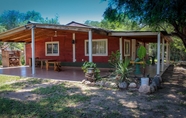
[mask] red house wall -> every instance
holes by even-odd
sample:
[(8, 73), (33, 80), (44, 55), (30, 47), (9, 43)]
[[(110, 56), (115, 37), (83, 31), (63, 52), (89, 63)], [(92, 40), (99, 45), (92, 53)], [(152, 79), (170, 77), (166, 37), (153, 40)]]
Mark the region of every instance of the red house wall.
[[(52, 38), (48, 38), (41, 40), (35, 42), (35, 57), (37, 57), (47, 59), (54, 59), (63, 62), (72, 62), (73, 60), (73, 53), (72, 34), (69, 34), (71, 35), (54, 37), (51, 39)], [(108, 56), (93, 56), (93, 61), (96, 62), (100, 62), (107, 63), (109, 58), (109, 56), (113, 50), (114, 51), (119, 50), (119, 37), (111, 37), (95, 34), (93, 34), (92, 39), (107, 39), (108, 41)], [(76, 33), (75, 36), (75, 42), (76, 58), (76, 62), (82, 62), (82, 58), (83, 60), (84, 61), (88, 61), (88, 56), (85, 56), (85, 40), (88, 40), (88, 33), (86, 34), (82, 34)], [(59, 41), (59, 56), (45, 56), (45, 42), (51, 42), (51, 40), (54, 41)], [(28, 62), (29, 58), (31, 58), (31, 44), (27, 44), (26, 47), (26, 61), (28, 65)]]

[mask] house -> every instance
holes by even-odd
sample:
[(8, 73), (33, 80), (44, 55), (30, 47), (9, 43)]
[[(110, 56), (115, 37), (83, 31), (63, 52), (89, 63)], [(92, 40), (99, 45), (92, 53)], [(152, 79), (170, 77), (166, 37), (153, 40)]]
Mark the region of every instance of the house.
[[(169, 63), (169, 42), (172, 40), (166, 32), (158, 32), (136, 31), (110, 31), (99, 28), (89, 26), (82, 24), (74, 22), (69, 23), (66, 25), (59, 25), (47, 24), (33, 23), (31, 22), (24, 26), (19, 27), (5, 32), (0, 34), (0, 40), (6, 42), (25, 42), (26, 64), (30, 63), (29, 62), (29, 58), (33, 58), (32, 64), (36, 63), (34, 60), (36, 56), (42, 59), (54, 59), (62, 62), (62, 65), (75, 66), (81, 66), (84, 61), (93, 61), (99, 65), (104, 67), (108, 66), (108, 61), (110, 53), (113, 51), (119, 50), (121, 54), (121, 60), (127, 57), (134, 61), (136, 57), (136, 51), (138, 43), (147, 47), (149, 42), (158, 43), (158, 55), (157, 59), (160, 60), (160, 40), (163, 47), (165, 47), (166, 42), (166, 53), (167, 51), (166, 59)], [(158, 61), (157, 75), (160, 71), (160, 61)], [(162, 53), (161, 58), (164, 59), (164, 48), (162, 49)], [(33, 75), (35, 72), (35, 66), (32, 67)], [(162, 63), (162, 65), (162, 71), (164, 68)]]

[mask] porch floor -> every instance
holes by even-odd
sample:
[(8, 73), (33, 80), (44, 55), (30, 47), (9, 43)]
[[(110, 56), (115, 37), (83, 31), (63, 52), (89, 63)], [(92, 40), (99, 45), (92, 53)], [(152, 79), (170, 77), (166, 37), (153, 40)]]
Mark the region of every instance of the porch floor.
[[(45, 68), (42, 69), (38, 67), (36, 67), (35, 75), (32, 75), (32, 68), (28, 66), (19, 66), (17, 67), (0, 67), (0, 74), (9, 75), (13, 75), (23, 77), (34, 77), (39, 78), (63, 80), (74, 81), (83, 81), (81, 80), (85, 79), (84, 74), (81, 69), (80, 67), (62, 67), (62, 71), (58, 72), (53, 70), (53, 68), (49, 68), (48, 72)], [(151, 75), (149, 76), (152, 77), (155, 75), (156, 75), (156, 65), (151, 65), (146, 68), (146, 73)], [(101, 72), (101, 76), (104, 76), (109, 74), (109, 72), (110, 68), (100, 68)], [(165, 70), (167, 67), (169, 66), (165, 66)], [(161, 74), (163, 73), (162, 71)]]

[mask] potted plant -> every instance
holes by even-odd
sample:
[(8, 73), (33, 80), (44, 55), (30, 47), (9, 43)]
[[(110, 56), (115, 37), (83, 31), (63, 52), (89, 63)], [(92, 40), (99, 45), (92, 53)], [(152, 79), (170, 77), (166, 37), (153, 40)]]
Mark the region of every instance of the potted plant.
[(145, 59), (146, 53), (146, 48), (145, 47), (141, 45), (138, 49), (137, 52), (138, 60), (142, 62), (142, 64), (141, 62), (143, 70), (142, 74), (143, 72), (143, 77), (141, 79), (141, 85), (145, 84), (148, 85), (149, 83), (149, 78), (147, 77), (145, 77), (145, 71), (146, 63)]
[(83, 72), (85, 72), (86, 74), (86, 72), (90, 73), (94, 73), (95, 67), (96, 69), (96, 64), (92, 62), (89, 62), (85, 61), (82, 67)]
[(85, 77), (90, 81), (96, 81), (101, 78), (100, 74), (100, 70), (97, 68), (95, 63), (93, 62), (89, 62), (85, 61), (82, 66), (83, 67), (81, 67), (84, 73), (85, 73)]
[(115, 71), (116, 77), (117, 75), (116, 79), (117, 83), (116, 83), (119, 88), (127, 88), (128, 84), (128, 75), (130, 71), (130, 69), (128, 67), (130, 63), (130, 60), (126, 58), (124, 61), (120, 61), (117, 63), (117, 67)]

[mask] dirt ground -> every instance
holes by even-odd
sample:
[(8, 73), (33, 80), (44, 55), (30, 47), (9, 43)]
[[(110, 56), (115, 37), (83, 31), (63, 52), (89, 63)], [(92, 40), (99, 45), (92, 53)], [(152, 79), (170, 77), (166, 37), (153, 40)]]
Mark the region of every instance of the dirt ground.
[[(94, 116), (101, 117), (105, 114), (112, 113), (111, 117), (121, 117), (121, 118), (125, 117), (129, 118), (133, 117), (152, 118), (186, 118), (186, 66), (182, 65), (177, 66), (170, 66), (162, 76), (163, 80), (162, 89), (160, 89), (154, 93), (146, 95), (147, 94), (142, 94), (137, 91), (121, 90), (96, 87), (91, 87), (84, 85), (79, 82), (68, 82), (68, 87), (73, 87), (75, 86), (81, 89), (71, 90), (69, 88), (69, 94), (80, 93), (85, 95), (92, 96), (90, 101), (81, 103), (74, 106), (77, 109), (81, 109), (85, 111), (86, 117)], [(0, 95), (2, 97), (6, 97), (24, 101), (35, 100), (39, 101), (43, 97), (31, 92), (30, 91), (38, 87), (44, 87), (52, 85), (62, 83), (56, 80), (48, 82), (43, 82), (42, 84), (32, 85), (28, 85), (23, 89), (16, 92), (11, 92), (4, 94)], [(21, 92), (21, 94), (17, 93)], [(112, 114), (115, 113), (115, 115)]]

